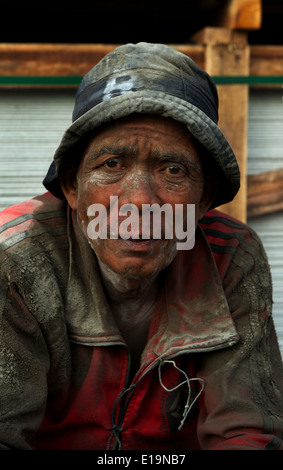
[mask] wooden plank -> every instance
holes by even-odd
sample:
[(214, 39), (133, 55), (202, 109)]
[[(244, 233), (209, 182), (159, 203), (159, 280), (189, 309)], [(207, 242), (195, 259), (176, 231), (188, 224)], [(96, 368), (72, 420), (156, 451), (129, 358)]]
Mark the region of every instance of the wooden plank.
[(70, 76), (83, 75), (96, 63), (117, 46), (97, 44), (93, 45), (89, 44), (78, 44), (74, 45), (64, 44), (0, 44), (0, 75), (3, 76)]
[(283, 210), (283, 169), (279, 169), (279, 170), (268, 172), (258, 175), (248, 175), (248, 180), (247, 214), (249, 218), (271, 213), (276, 211)]
[(230, 29), (234, 30), (236, 29), (249, 30), (253, 30), (260, 29), (262, 21), (262, 11), (261, 0), (228, 0), (221, 8), (216, 21), (214, 24), (221, 27)]
[(193, 44), (200, 44), (214, 46), (224, 44), (228, 45), (234, 43), (247, 45), (247, 38), (246, 34), (241, 31), (237, 32), (226, 28), (211, 26), (202, 29), (198, 31), (198, 32), (191, 36), (190, 40), (191, 40)]
[[(100, 60), (109, 52), (114, 49), (118, 45), (96, 44), (13, 44), (0, 43), (0, 76), (82, 76), (96, 63)], [(250, 48), (250, 76), (283, 76), (283, 46), (256, 46), (252, 45)], [(173, 45), (171, 46), (189, 56), (204, 69), (205, 67), (205, 44), (231, 44), (232, 38), (232, 32), (226, 29), (209, 27), (202, 30), (192, 38), (193, 44)], [(233, 43), (242, 41), (244, 36), (233, 31)], [(227, 75), (227, 70), (222, 74)]]
[[(4, 44), (3, 42), (0, 46), (0, 76), (82, 76), (86, 73), (108, 53), (118, 46), (117, 45), (97, 44)], [(204, 47), (199, 45), (174, 45), (173, 47), (189, 56), (202, 67), (204, 66)]]
[[(219, 97), (219, 126), (230, 143), (234, 151), (238, 161), (241, 173), (241, 187), (239, 192), (235, 198), (231, 203), (223, 205), (219, 209), (245, 222), (247, 213), (247, 185), (246, 181), (247, 175), (247, 136), (248, 114), (248, 85), (217, 85)], [(226, 29), (218, 28), (206, 28), (195, 36), (192, 40), (203, 41), (206, 48), (206, 56), (205, 69), (211, 76), (249, 76), (249, 47), (247, 43), (247, 34), (243, 32), (234, 32)]]
[(267, 76), (265, 75), (274, 76), (278, 76), (283, 75), (283, 46), (279, 45), (275, 46), (263, 45), (265, 46), (250, 46), (250, 75), (259, 76)]

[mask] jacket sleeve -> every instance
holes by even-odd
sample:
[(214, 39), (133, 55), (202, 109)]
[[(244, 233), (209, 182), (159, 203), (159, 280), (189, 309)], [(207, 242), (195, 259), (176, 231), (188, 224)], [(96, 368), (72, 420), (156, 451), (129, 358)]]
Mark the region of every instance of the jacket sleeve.
[(2, 289), (1, 295), (6, 297), (2, 301), (3, 309), (1, 313), (0, 346), (0, 449), (12, 449), (21, 450), (30, 449), (29, 440), (39, 427), (44, 413), (47, 388), (47, 375), (49, 367), (48, 353), (44, 339), (37, 323), (26, 307), (18, 293), (10, 287), (5, 294)]
[(272, 290), (269, 265), (261, 243), (256, 234), (252, 231), (241, 240), (223, 281), (223, 285), (230, 310), (240, 339), (235, 346), (202, 356), (199, 376), (204, 378), (206, 383), (205, 392), (201, 398), (198, 431), (200, 443), (203, 449), (216, 450), (283, 450), (282, 438), (283, 432), (283, 367), (271, 313), (272, 307)]
[(54, 277), (52, 267), (47, 258), (41, 255), (28, 258), (26, 264), (9, 264), (6, 257), (1, 264), (0, 277), (0, 449), (14, 449), (19, 450), (32, 449), (30, 443), (40, 426), (45, 412), (47, 394), (52, 393), (54, 387), (65, 389), (69, 378), (68, 348), (62, 303)]

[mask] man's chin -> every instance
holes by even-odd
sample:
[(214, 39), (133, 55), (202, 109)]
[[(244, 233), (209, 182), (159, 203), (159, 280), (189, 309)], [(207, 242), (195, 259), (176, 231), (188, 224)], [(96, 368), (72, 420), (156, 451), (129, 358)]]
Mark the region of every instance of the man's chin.
[(169, 256), (164, 259), (158, 259), (157, 255), (154, 260), (150, 260), (136, 259), (129, 258), (122, 260), (118, 263), (110, 263), (105, 260), (104, 264), (106, 264), (110, 270), (114, 271), (117, 274), (126, 279), (141, 280), (149, 279), (154, 278), (168, 266), (173, 260), (175, 256), (169, 257)]
[(126, 279), (139, 280), (143, 280), (152, 278), (156, 276), (159, 272), (164, 269), (156, 266), (148, 267), (150, 266), (142, 266), (135, 264), (131, 264), (130, 262), (125, 265), (118, 265), (120, 266), (114, 265), (112, 266), (108, 264), (108, 267), (117, 274)]
[(100, 262), (108, 269), (124, 278), (140, 280), (152, 278), (162, 271), (172, 262), (176, 255), (176, 243), (171, 243), (167, 240), (161, 240), (145, 242), (133, 242), (126, 240), (122, 242), (115, 240), (107, 240), (103, 247), (100, 244), (92, 243), (91, 244)]

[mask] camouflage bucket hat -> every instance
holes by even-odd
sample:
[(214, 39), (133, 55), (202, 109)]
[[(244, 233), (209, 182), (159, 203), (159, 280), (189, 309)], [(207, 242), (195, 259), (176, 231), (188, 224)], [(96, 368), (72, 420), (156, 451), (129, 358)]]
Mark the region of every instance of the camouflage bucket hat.
[(139, 43), (135, 44), (128, 44), (118, 47), (108, 54), (85, 75), (77, 91), (72, 123), (65, 132), (43, 183), (46, 188), (57, 197), (63, 198), (58, 176), (62, 162), (70, 157), (75, 145), (102, 124), (136, 113), (154, 114), (172, 118), (183, 123), (208, 152), (219, 168), (220, 185), (212, 207), (231, 201), (239, 190), (240, 182), (239, 168), (233, 150), (217, 124), (218, 120), (218, 97), (216, 87), (212, 79), (192, 59), (170, 47), (162, 44)]

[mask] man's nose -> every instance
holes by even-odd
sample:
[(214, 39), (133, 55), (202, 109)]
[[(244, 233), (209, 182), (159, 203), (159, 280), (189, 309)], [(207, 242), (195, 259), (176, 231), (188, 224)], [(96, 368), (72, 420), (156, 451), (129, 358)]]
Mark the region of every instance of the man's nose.
[(160, 202), (156, 192), (157, 187), (151, 174), (149, 171), (138, 170), (130, 175), (123, 183), (123, 189), (122, 193), (120, 197), (120, 203), (127, 204), (134, 204), (141, 210), (143, 204), (151, 204)]

